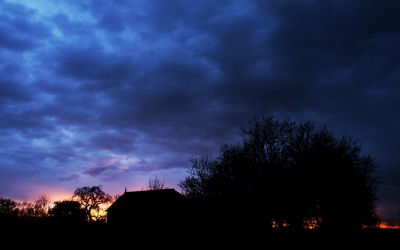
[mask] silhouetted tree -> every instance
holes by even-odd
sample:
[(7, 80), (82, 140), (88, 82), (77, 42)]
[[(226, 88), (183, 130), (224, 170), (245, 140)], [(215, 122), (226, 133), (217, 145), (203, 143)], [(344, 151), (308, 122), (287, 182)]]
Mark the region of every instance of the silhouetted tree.
[(179, 183), (184, 194), (189, 198), (232, 193), (240, 193), (249, 192), (256, 195), (261, 213), (259, 217), (266, 217), (281, 227), (285, 221), (288, 225), (297, 228), (302, 228), (307, 220), (316, 220), (319, 227), (327, 228), (343, 227), (360, 228), (362, 224), (371, 225), (376, 223), (376, 192), (381, 179), (376, 175), (379, 166), (370, 154), (364, 154), (362, 146), (356, 142), (348, 135), (337, 137), (325, 127), (317, 130), (312, 122), (297, 124), (287, 119), (281, 122), (273, 117), (264, 118), (255, 118), (249, 122), (249, 129), (241, 128), (242, 143), (235, 145), (222, 145), (219, 157), (200, 156), (190, 158), (192, 165), (188, 171), (189, 176)]
[(46, 195), (40, 195), (38, 199), (39, 200), (36, 200), (34, 205), (35, 213), (36, 217), (43, 217), (47, 216), (47, 212), (49, 207), (48, 206), (50, 202), (50, 200), (49, 196), (45, 194)]
[(18, 206), (17, 208), (18, 203), (10, 199), (6, 199), (2, 197), (0, 197), (0, 221), (4, 222), (17, 219), (18, 213)]
[(86, 220), (86, 211), (82, 208), (80, 203), (78, 201), (70, 200), (64, 200), (62, 201), (58, 201), (54, 202), (54, 206), (50, 209), (49, 210), (49, 214), (53, 217), (55, 221), (59, 222), (70, 223), (74, 223), (85, 222)]
[(154, 178), (149, 178), (148, 183), (146, 185), (146, 190), (157, 190), (166, 189), (169, 187), (165, 186), (165, 182), (160, 180), (156, 175)]
[(18, 219), (21, 220), (26, 221), (30, 221), (34, 220), (36, 215), (35, 212), (35, 207), (33, 203), (27, 202), (19, 202), (17, 203)]
[(103, 207), (114, 200), (111, 195), (107, 194), (102, 190), (101, 185), (97, 186), (77, 188), (74, 192), (74, 194), (72, 198), (79, 202), (85, 211), (87, 220), (91, 222), (96, 221), (104, 221), (106, 217), (105, 212), (105, 207)]

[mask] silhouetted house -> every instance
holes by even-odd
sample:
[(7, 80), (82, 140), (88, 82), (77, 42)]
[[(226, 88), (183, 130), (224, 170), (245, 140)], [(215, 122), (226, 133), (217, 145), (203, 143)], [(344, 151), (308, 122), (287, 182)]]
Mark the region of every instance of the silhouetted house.
[(249, 193), (235, 194), (228, 194), (189, 199), (173, 189), (156, 190), (126, 192), (117, 199), (107, 210), (107, 220), (109, 225), (113, 225), (135, 233), (183, 234), (202, 235), (227, 235), (248, 233), (252, 233), (259, 228), (263, 221), (263, 219), (259, 217), (260, 213), (255, 197)]
[(123, 226), (132, 232), (143, 233), (161, 233), (176, 229), (177, 230), (183, 230), (182, 224), (184, 220), (183, 214), (185, 210), (187, 198), (174, 189), (163, 189), (161, 190), (154, 190), (127, 192), (120, 196), (107, 210), (107, 221), (109, 225)]

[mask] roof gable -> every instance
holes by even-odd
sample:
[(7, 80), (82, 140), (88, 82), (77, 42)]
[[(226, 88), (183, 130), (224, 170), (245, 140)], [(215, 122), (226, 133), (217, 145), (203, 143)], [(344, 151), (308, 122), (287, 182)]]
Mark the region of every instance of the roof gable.
[(126, 192), (117, 199), (107, 210), (108, 211), (119, 209), (127, 209), (138, 206), (153, 206), (159, 204), (167, 205), (185, 201), (186, 197), (181, 194), (174, 189), (162, 189), (160, 190), (152, 190), (140, 191)]

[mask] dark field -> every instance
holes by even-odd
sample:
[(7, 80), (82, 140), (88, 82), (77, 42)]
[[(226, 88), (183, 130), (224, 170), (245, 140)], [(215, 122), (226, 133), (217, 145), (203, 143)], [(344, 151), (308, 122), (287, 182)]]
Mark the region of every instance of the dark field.
[(282, 230), (268, 230), (257, 235), (225, 234), (220, 234), (196, 236), (181, 232), (177, 233), (172, 231), (167, 228), (163, 229), (166, 233), (138, 233), (129, 228), (112, 228), (105, 224), (99, 224), (89, 225), (78, 225), (2, 225), (2, 239), (11, 240), (19, 246), (34, 246), (70, 248), (80, 249), (84, 247), (115, 248), (137, 247), (141, 249), (145, 248), (152, 249), (156, 247), (174, 247), (190, 249), (201, 247), (207, 248), (212, 247), (234, 247), (241, 246), (253, 249), (266, 248), (278, 248), (283, 249), (295, 247), (305, 247), (309, 249), (325, 249), (333, 247), (343, 247), (350, 246), (359, 248), (362, 247), (370, 248), (375, 247), (381, 248), (385, 246), (395, 247), (400, 242), (400, 230), (388, 229), (369, 229), (357, 231), (332, 231), (304, 230), (300, 231)]

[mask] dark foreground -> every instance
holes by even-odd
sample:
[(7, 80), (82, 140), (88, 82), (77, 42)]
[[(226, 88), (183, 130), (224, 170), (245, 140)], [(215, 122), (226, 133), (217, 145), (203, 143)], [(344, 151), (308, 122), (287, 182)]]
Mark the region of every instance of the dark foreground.
[(283, 230), (267, 230), (256, 235), (231, 234), (229, 235), (221, 233), (210, 235), (194, 235), (187, 233), (177, 233), (166, 227), (156, 233), (142, 233), (134, 232), (133, 228), (115, 228), (110, 227), (106, 224), (85, 224), (81, 225), (1, 225), (1, 238), (14, 241), (17, 246), (47, 246), (67, 248), (100, 247), (125, 248), (128, 246), (152, 249), (156, 247), (200, 248), (205, 247), (234, 247), (241, 246), (253, 249), (262, 247), (265, 248), (280, 248), (305, 247), (313, 249), (330, 248), (334, 246), (343, 247), (377, 247), (381, 248), (386, 246), (397, 245), (400, 240), (400, 230), (388, 229), (368, 229), (356, 231), (346, 231), (342, 230), (334, 231), (303, 230), (299, 231)]

